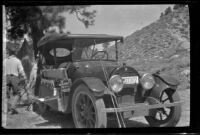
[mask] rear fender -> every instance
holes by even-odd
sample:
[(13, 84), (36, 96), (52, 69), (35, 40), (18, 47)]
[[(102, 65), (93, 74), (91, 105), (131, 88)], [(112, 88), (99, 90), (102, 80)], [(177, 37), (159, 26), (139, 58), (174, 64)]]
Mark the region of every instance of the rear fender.
[(155, 81), (155, 85), (150, 92), (149, 96), (159, 99), (160, 96), (162, 92), (163, 91), (167, 89), (172, 90), (170, 91), (175, 92), (179, 83), (178, 81), (171, 77), (167, 76), (166, 78), (166, 76), (162, 77), (164, 76), (159, 76), (154, 74), (153, 76), (154, 76)]

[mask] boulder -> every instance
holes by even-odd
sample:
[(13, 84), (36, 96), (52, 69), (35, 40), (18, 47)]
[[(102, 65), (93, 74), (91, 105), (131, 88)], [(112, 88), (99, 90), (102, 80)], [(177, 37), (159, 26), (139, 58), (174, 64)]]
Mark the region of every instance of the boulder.
[(188, 41), (184, 41), (183, 43), (182, 41), (181, 47), (185, 49), (190, 50), (190, 43)]
[(186, 76), (190, 75), (190, 70), (188, 69), (186, 69), (182, 71), (181, 74)]
[(177, 54), (172, 56), (171, 55), (170, 59), (178, 58), (180, 56)]

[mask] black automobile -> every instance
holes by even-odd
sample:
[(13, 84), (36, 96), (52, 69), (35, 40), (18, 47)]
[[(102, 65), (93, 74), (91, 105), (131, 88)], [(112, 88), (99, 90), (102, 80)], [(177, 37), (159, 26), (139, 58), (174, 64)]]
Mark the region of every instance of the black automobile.
[(41, 114), (50, 108), (65, 113), (72, 113), (74, 123), (76, 128), (98, 128), (107, 127), (107, 123), (111, 120), (115, 120), (119, 127), (126, 127), (126, 120), (133, 117), (144, 116), (150, 125), (151, 126), (162, 127), (175, 126), (179, 120), (181, 115), (181, 102), (176, 89), (179, 83), (177, 80), (169, 76), (163, 75), (144, 73), (140, 73), (132, 67), (128, 66), (124, 63), (118, 63), (118, 46), (123, 44), (123, 37), (103, 34), (52, 34), (43, 37), (37, 44), (39, 53), (37, 83), (35, 94), (38, 98), (39, 102), (38, 106)]

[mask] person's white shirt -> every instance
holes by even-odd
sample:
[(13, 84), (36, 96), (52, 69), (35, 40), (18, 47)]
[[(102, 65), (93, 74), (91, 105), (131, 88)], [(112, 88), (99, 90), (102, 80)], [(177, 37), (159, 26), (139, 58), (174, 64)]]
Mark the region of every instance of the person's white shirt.
[(24, 69), (21, 62), (15, 55), (12, 55), (8, 57), (4, 60), (4, 63), (6, 75), (8, 75), (12, 74), (18, 77), (20, 76), (20, 75), (24, 77), (24, 79), (26, 79), (26, 75), (25, 74)]

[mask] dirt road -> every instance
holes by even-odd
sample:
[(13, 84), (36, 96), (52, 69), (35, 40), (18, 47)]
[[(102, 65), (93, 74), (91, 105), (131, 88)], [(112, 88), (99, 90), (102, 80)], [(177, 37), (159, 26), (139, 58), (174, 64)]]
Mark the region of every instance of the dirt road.
[[(71, 115), (65, 115), (59, 112), (54, 112), (52, 111), (47, 113), (43, 116), (41, 116), (33, 112), (27, 111), (26, 112), (25, 108), (26, 107), (18, 108), (19, 112), (20, 110), (20, 114), (10, 116), (9, 114), (8, 116), (7, 123), (7, 127), (5, 128), (16, 128), (20, 129), (29, 128), (74, 128), (73, 120)], [(190, 118), (190, 91), (188, 88), (187, 90), (179, 91), (180, 96), (182, 101), (184, 101), (184, 103), (182, 107), (182, 115), (180, 120), (178, 124), (177, 125), (178, 127), (183, 126), (189, 126)], [(142, 117), (138, 117), (136, 118), (132, 118), (131, 120), (127, 121), (126, 122), (126, 126), (129, 127), (147, 127), (149, 126), (145, 119)], [(108, 127), (115, 127), (118, 125), (111, 123), (113, 124), (108, 125)]]

